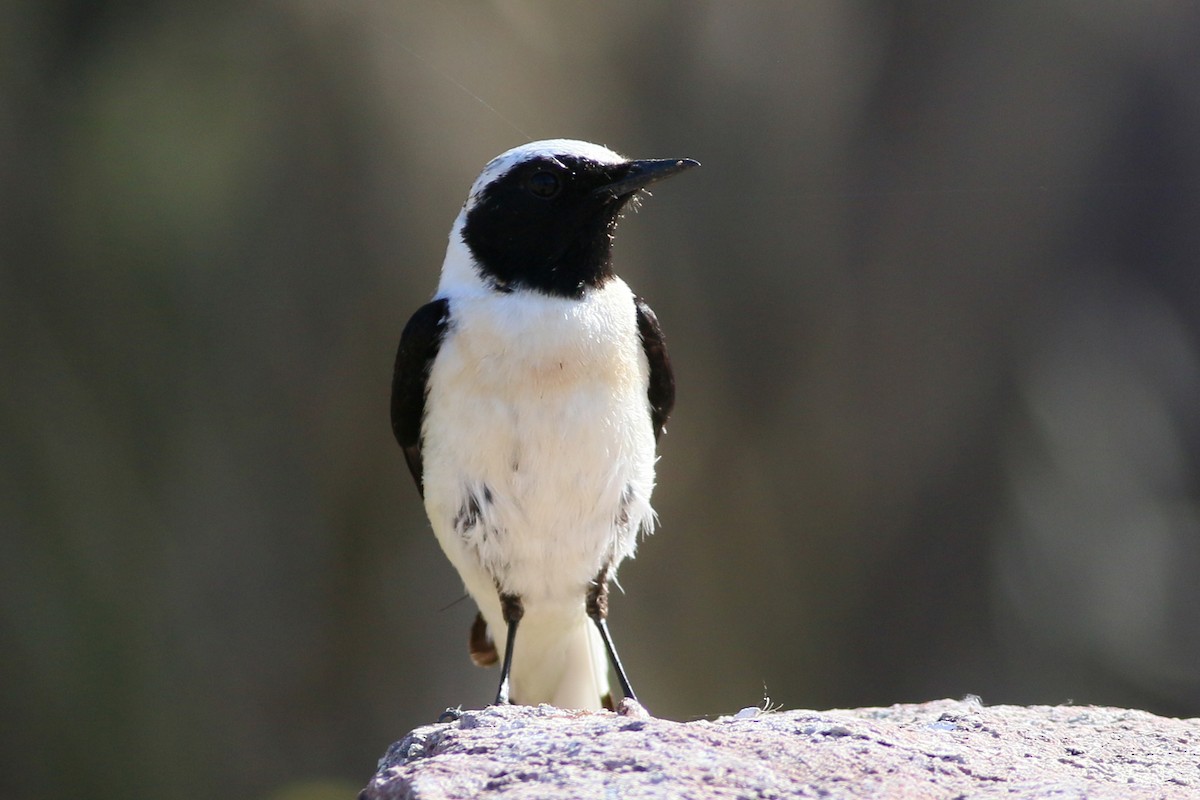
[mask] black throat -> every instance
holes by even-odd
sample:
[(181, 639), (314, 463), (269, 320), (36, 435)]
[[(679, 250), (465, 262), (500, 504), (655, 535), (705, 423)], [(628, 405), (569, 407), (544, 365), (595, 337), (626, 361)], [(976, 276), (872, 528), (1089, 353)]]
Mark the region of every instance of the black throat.
[(632, 195), (616, 197), (594, 191), (622, 176), (623, 165), (606, 165), (578, 157), (562, 156), (539, 158), (519, 163), (481, 190), (467, 216), (461, 236), (474, 257), (482, 276), (499, 292), (525, 288), (553, 296), (578, 299), (589, 289), (602, 287), (612, 276), (612, 241), (621, 210)]

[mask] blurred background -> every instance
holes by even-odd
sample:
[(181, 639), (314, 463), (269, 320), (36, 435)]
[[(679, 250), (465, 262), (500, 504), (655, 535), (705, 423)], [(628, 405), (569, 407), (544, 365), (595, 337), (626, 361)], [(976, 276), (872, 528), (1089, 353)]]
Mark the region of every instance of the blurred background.
[(405, 320), (434, 290), (450, 224), (484, 162), (527, 139), (566, 136), (596, 141), (637, 157), (697, 157), (703, 168), (662, 186), (618, 234), (617, 269), (654, 307), (668, 335), (680, 392), (659, 465), (659, 530), (622, 569), (612, 629), (639, 693), (656, 715), (688, 721), (771, 700), (790, 709), (893, 704), (978, 693), (986, 703), (1111, 703), (1177, 716), (1200, 715), (1200, 48), (1200, 10), (1187, 1), (609, 3), (41, 1), (0, 5), (0, 798), (326, 798), (354, 796), (389, 743), (453, 705), (482, 706), (493, 696), (496, 674), (470, 665), (465, 644), (474, 609), (431, 534), (387, 419), (393, 352)]

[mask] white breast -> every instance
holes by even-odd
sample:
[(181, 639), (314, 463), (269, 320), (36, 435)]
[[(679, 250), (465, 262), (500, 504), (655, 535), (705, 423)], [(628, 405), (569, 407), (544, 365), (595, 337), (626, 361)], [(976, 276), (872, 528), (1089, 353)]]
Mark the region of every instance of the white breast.
[(639, 340), (633, 294), (623, 282), (615, 278), (578, 301), (531, 293), (478, 291), (449, 296), (451, 324), (431, 372), (424, 430), (424, 477), (426, 508), (440, 543), (481, 606), (493, 604), (497, 588), (522, 597), (528, 608), (541, 604), (578, 606), (599, 570), (633, 554), (638, 530), (651, 528), (654, 516), (649, 503), (654, 481), (654, 440), (647, 397), (648, 365)]

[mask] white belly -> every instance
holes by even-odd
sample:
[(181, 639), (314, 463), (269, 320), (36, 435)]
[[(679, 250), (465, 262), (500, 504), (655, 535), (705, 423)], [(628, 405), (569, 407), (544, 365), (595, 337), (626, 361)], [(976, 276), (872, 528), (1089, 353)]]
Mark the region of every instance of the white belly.
[(653, 525), (654, 441), (647, 400), (648, 366), (638, 338), (633, 297), (625, 283), (615, 279), (580, 301), (553, 299), (540, 295), (482, 293), (450, 300), (451, 324), (430, 376), (423, 446), (425, 505), (436, 536), (495, 631), (499, 625), (497, 590), (521, 596), (529, 616), (581, 609), (588, 586), (605, 567), (613, 567), (634, 552), (638, 531)]

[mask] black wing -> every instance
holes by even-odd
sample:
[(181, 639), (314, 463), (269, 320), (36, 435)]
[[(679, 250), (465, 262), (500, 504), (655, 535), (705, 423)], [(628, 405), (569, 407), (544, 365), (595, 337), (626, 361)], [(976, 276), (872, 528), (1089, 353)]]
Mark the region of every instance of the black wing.
[(423, 469), (421, 433), (430, 368), (442, 342), (449, 320), (449, 303), (447, 299), (440, 299), (422, 306), (411, 318), (404, 329), (397, 352), (392, 383), (391, 418), (393, 433), (403, 452), (418, 489), (423, 498)]
[(648, 397), (656, 441), (661, 435), (668, 418), (673, 408), (675, 399), (675, 384), (662, 330), (655, 314), (641, 297), (635, 297), (638, 329), (649, 364), (649, 376)]

